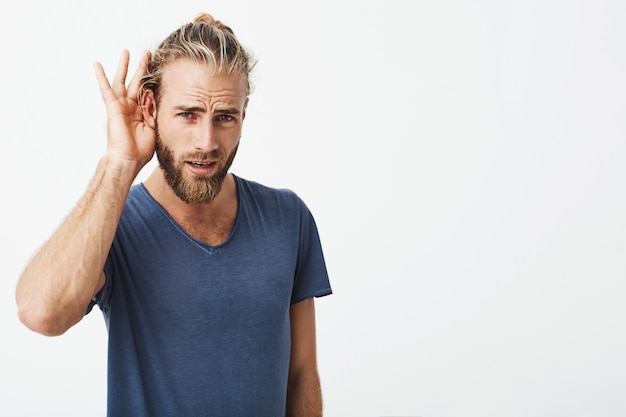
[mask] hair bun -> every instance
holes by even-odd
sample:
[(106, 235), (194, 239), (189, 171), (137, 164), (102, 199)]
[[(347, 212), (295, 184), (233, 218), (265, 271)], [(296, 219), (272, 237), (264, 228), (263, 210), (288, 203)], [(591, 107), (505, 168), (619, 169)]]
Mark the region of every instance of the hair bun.
[(218, 20), (215, 20), (211, 14), (204, 12), (206, 13), (201, 13), (196, 16), (192, 22), (194, 25), (199, 24), (206, 24), (217, 28), (221, 30), (224, 30), (234, 35), (234, 33), (232, 29), (224, 24)]

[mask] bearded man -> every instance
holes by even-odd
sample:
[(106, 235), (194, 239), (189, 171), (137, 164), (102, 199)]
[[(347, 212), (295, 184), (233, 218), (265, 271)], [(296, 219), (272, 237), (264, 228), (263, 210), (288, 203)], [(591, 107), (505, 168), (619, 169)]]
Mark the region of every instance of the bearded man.
[[(108, 116), (108, 147), (84, 196), (54, 234), (35, 255), (20, 278), (16, 292), (19, 317), (28, 328), (45, 335), (62, 335), (96, 305), (102, 310), (109, 335), (108, 376), (108, 416), (321, 416), (322, 400), (317, 368), (314, 298), (332, 293), (315, 222), (303, 201), (292, 191), (275, 189), (239, 177), (228, 172), (239, 145), (250, 92), (249, 75), (255, 63), (229, 27), (207, 14), (203, 14), (170, 34), (153, 53), (145, 52), (133, 79), (125, 86), (130, 54), (124, 50), (111, 84), (99, 62), (94, 67)], [(159, 164), (145, 182), (134, 184), (135, 178), (156, 152)]]

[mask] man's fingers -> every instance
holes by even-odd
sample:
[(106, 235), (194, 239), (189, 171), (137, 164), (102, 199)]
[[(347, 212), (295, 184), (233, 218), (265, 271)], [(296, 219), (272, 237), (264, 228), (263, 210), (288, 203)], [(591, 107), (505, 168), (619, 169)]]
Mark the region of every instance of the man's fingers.
[(141, 86), (141, 81), (143, 77), (147, 72), (149, 63), (151, 58), (151, 54), (149, 51), (145, 51), (142, 56), (137, 69), (128, 87), (128, 97), (134, 100), (138, 99), (138, 93)]
[(115, 101), (116, 97), (114, 91), (113, 91), (106, 75), (103, 67), (100, 62), (94, 62), (94, 69), (97, 80), (102, 97), (106, 104)]
[(129, 60), (130, 55), (128, 50), (124, 49), (121, 54), (118, 62), (118, 66), (115, 75), (112, 86), (113, 90), (118, 97), (125, 96), (126, 90), (125, 82), (128, 70)]
[(120, 98), (126, 97), (134, 101), (137, 100), (142, 78), (146, 74), (151, 57), (151, 53), (148, 51), (144, 52), (136, 72), (127, 89), (125, 83), (129, 65), (130, 57), (129, 51), (124, 49), (121, 54), (118, 62), (118, 66), (112, 83), (110, 83), (100, 62), (94, 62), (94, 68), (101, 93), (105, 103), (112, 103)]

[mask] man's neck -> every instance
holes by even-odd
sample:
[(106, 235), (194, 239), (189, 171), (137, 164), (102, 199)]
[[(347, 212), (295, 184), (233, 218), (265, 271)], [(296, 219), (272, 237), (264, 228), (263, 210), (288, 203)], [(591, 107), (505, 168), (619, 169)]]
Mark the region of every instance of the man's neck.
[(197, 205), (190, 205), (181, 200), (174, 192), (165, 179), (161, 169), (158, 166), (143, 184), (153, 197), (187, 233), (196, 239), (211, 245), (216, 245), (223, 242), (229, 235), (235, 220), (237, 209), (237, 197), (235, 180), (232, 174), (228, 174), (224, 180), (221, 190), (214, 200), (209, 203)]

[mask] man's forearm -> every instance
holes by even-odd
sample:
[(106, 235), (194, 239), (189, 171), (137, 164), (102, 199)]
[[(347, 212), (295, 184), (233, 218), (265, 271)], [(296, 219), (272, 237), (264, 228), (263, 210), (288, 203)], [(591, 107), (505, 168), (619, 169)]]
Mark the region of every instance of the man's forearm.
[(90, 300), (97, 290), (101, 280), (103, 267), (115, 233), (128, 192), (136, 174), (136, 168), (131, 164), (111, 161), (105, 156), (100, 162), (97, 170), (85, 194), (54, 234), (35, 255), (20, 277), (16, 291), (19, 317), (25, 325), (35, 331), (48, 335), (60, 335), (81, 319)]
[(287, 417), (321, 417), (323, 413), (322, 397), (319, 377), (317, 372), (312, 371), (304, 375), (290, 378), (287, 395)]

